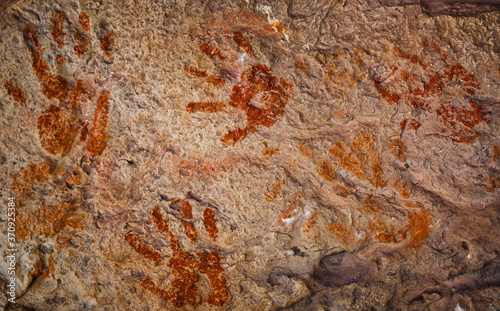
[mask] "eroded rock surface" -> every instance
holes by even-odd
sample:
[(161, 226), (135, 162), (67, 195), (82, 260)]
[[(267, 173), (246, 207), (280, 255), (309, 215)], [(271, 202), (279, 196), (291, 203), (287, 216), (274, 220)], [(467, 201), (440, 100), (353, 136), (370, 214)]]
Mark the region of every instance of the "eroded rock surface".
[(500, 23), (497, 2), (475, 1), (460, 5), (446, 1), (235, 1), (18, 1), (0, 13), (0, 125), (1, 237), (7, 242), (7, 197), (16, 198), (16, 304), (7, 303), (8, 264), (6, 244), (0, 245), (0, 305), (8, 310), (500, 310), (500, 116)]
[(435, 16), (444, 14), (454, 16), (474, 16), (482, 13), (498, 11), (500, 10), (500, 0), (375, 0), (384, 5), (394, 6), (413, 5), (421, 5), (425, 13)]

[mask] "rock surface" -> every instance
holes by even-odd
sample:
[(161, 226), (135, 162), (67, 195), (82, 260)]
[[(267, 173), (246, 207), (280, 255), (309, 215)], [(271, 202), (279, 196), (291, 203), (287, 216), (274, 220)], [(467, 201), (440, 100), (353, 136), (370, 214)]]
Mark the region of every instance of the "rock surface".
[(498, 11), (500, 10), (500, 0), (374, 0), (381, 5), (393, 6), (416, 5), (421, 5), (424, 12), (432, 16), (445, 14), (455, 16), (472, 16), (487, 12)]
[(1, 240), (8, 241), (7, 201), (14, 196), (16, 205), (16, 304), (8, 303), (8, 247), (0, 245), (0, 305), (6, 310), (493, 310), (500, 310), (500, 27), (498, 11), (472, 17), (430, 16), (450, 9), (399, 2), (382, 6), (363, 1), (203, 1), (195, 0), (137, 1), (21, 1), (0, 12), (0, 122)]

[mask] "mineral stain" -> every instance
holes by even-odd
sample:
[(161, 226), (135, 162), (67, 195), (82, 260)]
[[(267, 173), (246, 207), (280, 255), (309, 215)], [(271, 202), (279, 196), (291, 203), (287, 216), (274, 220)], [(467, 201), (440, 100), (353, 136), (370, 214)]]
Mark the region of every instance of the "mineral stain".
[(49, 67), (42, 57), (42, 50), (38, 40), (38, 34), (35, 27), (31, 24), (27, 24), (24, 29), (24, 37), (31, 55), (32, 61), (32, 66), (42, 87), (42, 93), (49, 99), (56, 98), (61, 100), (65, 99), (68, 89), (68, 82), (61, 76), (55, 76), (51, 74)]
[(15, 101), (21, 104), (25, 104), (27, 99), (26, 98), (26, 94), (19, 86), (15, 85), (12, 81), (7, 81), (7, 79), (3, 84), (9, 95), (10, 94), (14, 100)]
[(64, 33), (63, 31), (65, 16), (64, 12), (60, 11), (54, 11), (51, 20), (52, 26), (51, 34), (53, 39), (59, 49), (62, 49), (64, 46)]
[(113, 33), (112, 32), (108, 32), (101, 40), (101, 48), (105, 56), (109, 58), (111, 55), (111, 51), (112, 53), (115, 43), (115, 38)]
[(106, 147), (107, 143), (107, 133), (108, 121), (109, 103), (108, 96), (106, 92), (102, 92), (97, 100), (97, 108), (95, 114), (93, 129), (88, 136), (89, 136), (88, 143), (86, 149), (91, 156), (100, 156)]

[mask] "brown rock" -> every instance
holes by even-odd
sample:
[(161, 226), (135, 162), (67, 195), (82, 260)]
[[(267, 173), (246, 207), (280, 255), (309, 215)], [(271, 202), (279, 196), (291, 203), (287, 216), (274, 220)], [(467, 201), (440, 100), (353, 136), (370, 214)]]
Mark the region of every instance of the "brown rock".
[[(431, 310), (500, 310), (499, 271), (500, 237), (500, 121), (499, 14), (497, 1), (302, 1), (133, 1), (19, 0), (0, 11), (0, 242), (0, 310)], [(8, 303), (9, 259), (14, 242), (16, 246), (16, 304)], [(9, 201), (17, 210), (9, 215)]]

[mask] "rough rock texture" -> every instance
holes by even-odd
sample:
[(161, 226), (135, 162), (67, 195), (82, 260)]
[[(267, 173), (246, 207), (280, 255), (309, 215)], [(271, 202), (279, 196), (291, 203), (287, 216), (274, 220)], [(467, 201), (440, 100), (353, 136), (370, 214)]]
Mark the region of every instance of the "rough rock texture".
[(423, 12), (424, 12), (430, 15), (438, 15), (445, 14), (455, 16), (472, 16), (483, 13), (500, 10), (500, 0), (371, 0), (383, 5), (393, 6), (414, 5), (420, 4), (423, 8)]
[(386, 7), (363, 1), (209, 1), (187, 0), (143, 1), (22, 1), (13, 4), (0, 15), (0, 122), (1, 240), (7, 237), (7, 197), (15, 196), (17, 251), (16, 304), (7, 303), (7, 249), (0, 245), (0, 305), (10, 310), (499, 310), (500, 302), (500, 13), (491, 11), (474, 17), (430, 16), (418, 5), (397, 2)]
[(16, 0), (0, 0), (0, 11), (3, 11), (10, 6), (16, 2), (18, 1)]
[(432, 15), (447, 14), (457, 16), (469, 16), (492, 11), (496, 11), (500, 10), (500, 1), (496, 0), (458, 0), (460, 1), (452, 0), (437, 1), (433, 0), (421, 0), (420, 3), (424, 8), (424, 11)]

